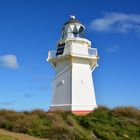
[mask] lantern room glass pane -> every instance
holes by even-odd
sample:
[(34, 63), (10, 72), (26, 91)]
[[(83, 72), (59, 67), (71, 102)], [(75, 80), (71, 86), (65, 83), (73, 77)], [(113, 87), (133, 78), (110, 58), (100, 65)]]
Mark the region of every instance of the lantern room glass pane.
[(63, 27), (62, 35), (62, 39), (68, 38), (72, 38), (77, 37), (84, 38), (84, 27), (79, 25), (70, 25), (68, 26), (64, 28)]

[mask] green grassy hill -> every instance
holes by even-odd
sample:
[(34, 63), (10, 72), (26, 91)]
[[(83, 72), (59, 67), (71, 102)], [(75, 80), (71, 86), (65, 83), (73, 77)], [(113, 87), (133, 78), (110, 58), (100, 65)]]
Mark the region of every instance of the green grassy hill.
[(1, 110), (0, 113), (0, 128), (15, 132), (28, 134), (34, 136), (43, 138), (47, 138), (51, 140), (140, 140), (140, 110), (132, 107), (123, 107), (112, 109), (112, 110), (105, 107), (100, 107), (93, 112), (85, 116), (77, 116), (67, 112), (65, 112), (47, 113), (43, 111), (39, 110), (37, 110), (29, 112), (18, 112), (7, 110)]

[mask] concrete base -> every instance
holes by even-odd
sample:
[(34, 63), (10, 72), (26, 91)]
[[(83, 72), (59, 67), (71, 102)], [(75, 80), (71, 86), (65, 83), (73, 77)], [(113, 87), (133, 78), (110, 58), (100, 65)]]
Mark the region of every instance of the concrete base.
[(94, 111), (95, 110), (82, 110), (76, 111), (78, 110), (74, 111), (70, 111), (74, 114), (77, 115), (86, 115)]
[(68, 106), (64, 105), (66, 106), (61, 105), (63, 106), (59, 105), (55, 105), (57, 106), (53, 105), (51, 106), (50, 107), (50, 112), (62, 111), (67, 112), (71, 112), (76, 115), (84, 115), (89, 114), (89, 113), (94, 111), (97, 107), (97, 105), (91, 106), (83, 106), (85, 105), (82, 106), (78, 106), (78, 109), (80, 107), (80, 110), (76, 109), (73, 109), (76, 107), (73, 105), (66, 105)]

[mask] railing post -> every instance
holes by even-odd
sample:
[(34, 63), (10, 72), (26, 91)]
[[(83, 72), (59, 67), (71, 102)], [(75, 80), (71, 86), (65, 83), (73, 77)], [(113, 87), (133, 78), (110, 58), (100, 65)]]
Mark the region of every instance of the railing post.
[(48, 53), (48, 57), (50, 58), (50, 50)]
[(69, 49), (69, 53), (72, 54), (72, 46), (70, 46)]

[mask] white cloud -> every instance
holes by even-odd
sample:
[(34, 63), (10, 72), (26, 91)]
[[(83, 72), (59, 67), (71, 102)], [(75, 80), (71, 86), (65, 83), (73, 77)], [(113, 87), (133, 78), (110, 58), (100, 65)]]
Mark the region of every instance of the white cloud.
[(93, 20), (90, 26), (91, 28), (92, 29), (96, 31), (105, 32), (110, 32), (112, 31), (125, 33), (129, 31), (131, 31), (140, 32), (140, 15), (132, 14), (127, 14), (121, 13), (111, 12), (109, 13), (103, 13), (103, 17), (101, 18), (100, 18)]
[(13, 69), (17, 69), (19, 66), (17, 61), (17, 57), (15, 55), (11, 54), (8, 55), (0, 56), (0, 67), (5, 67)]
[(8, 102), (0, 102), (0, 105), (9, 106), (13, 105), (15, 102), (16, 101), (10, 101)]

